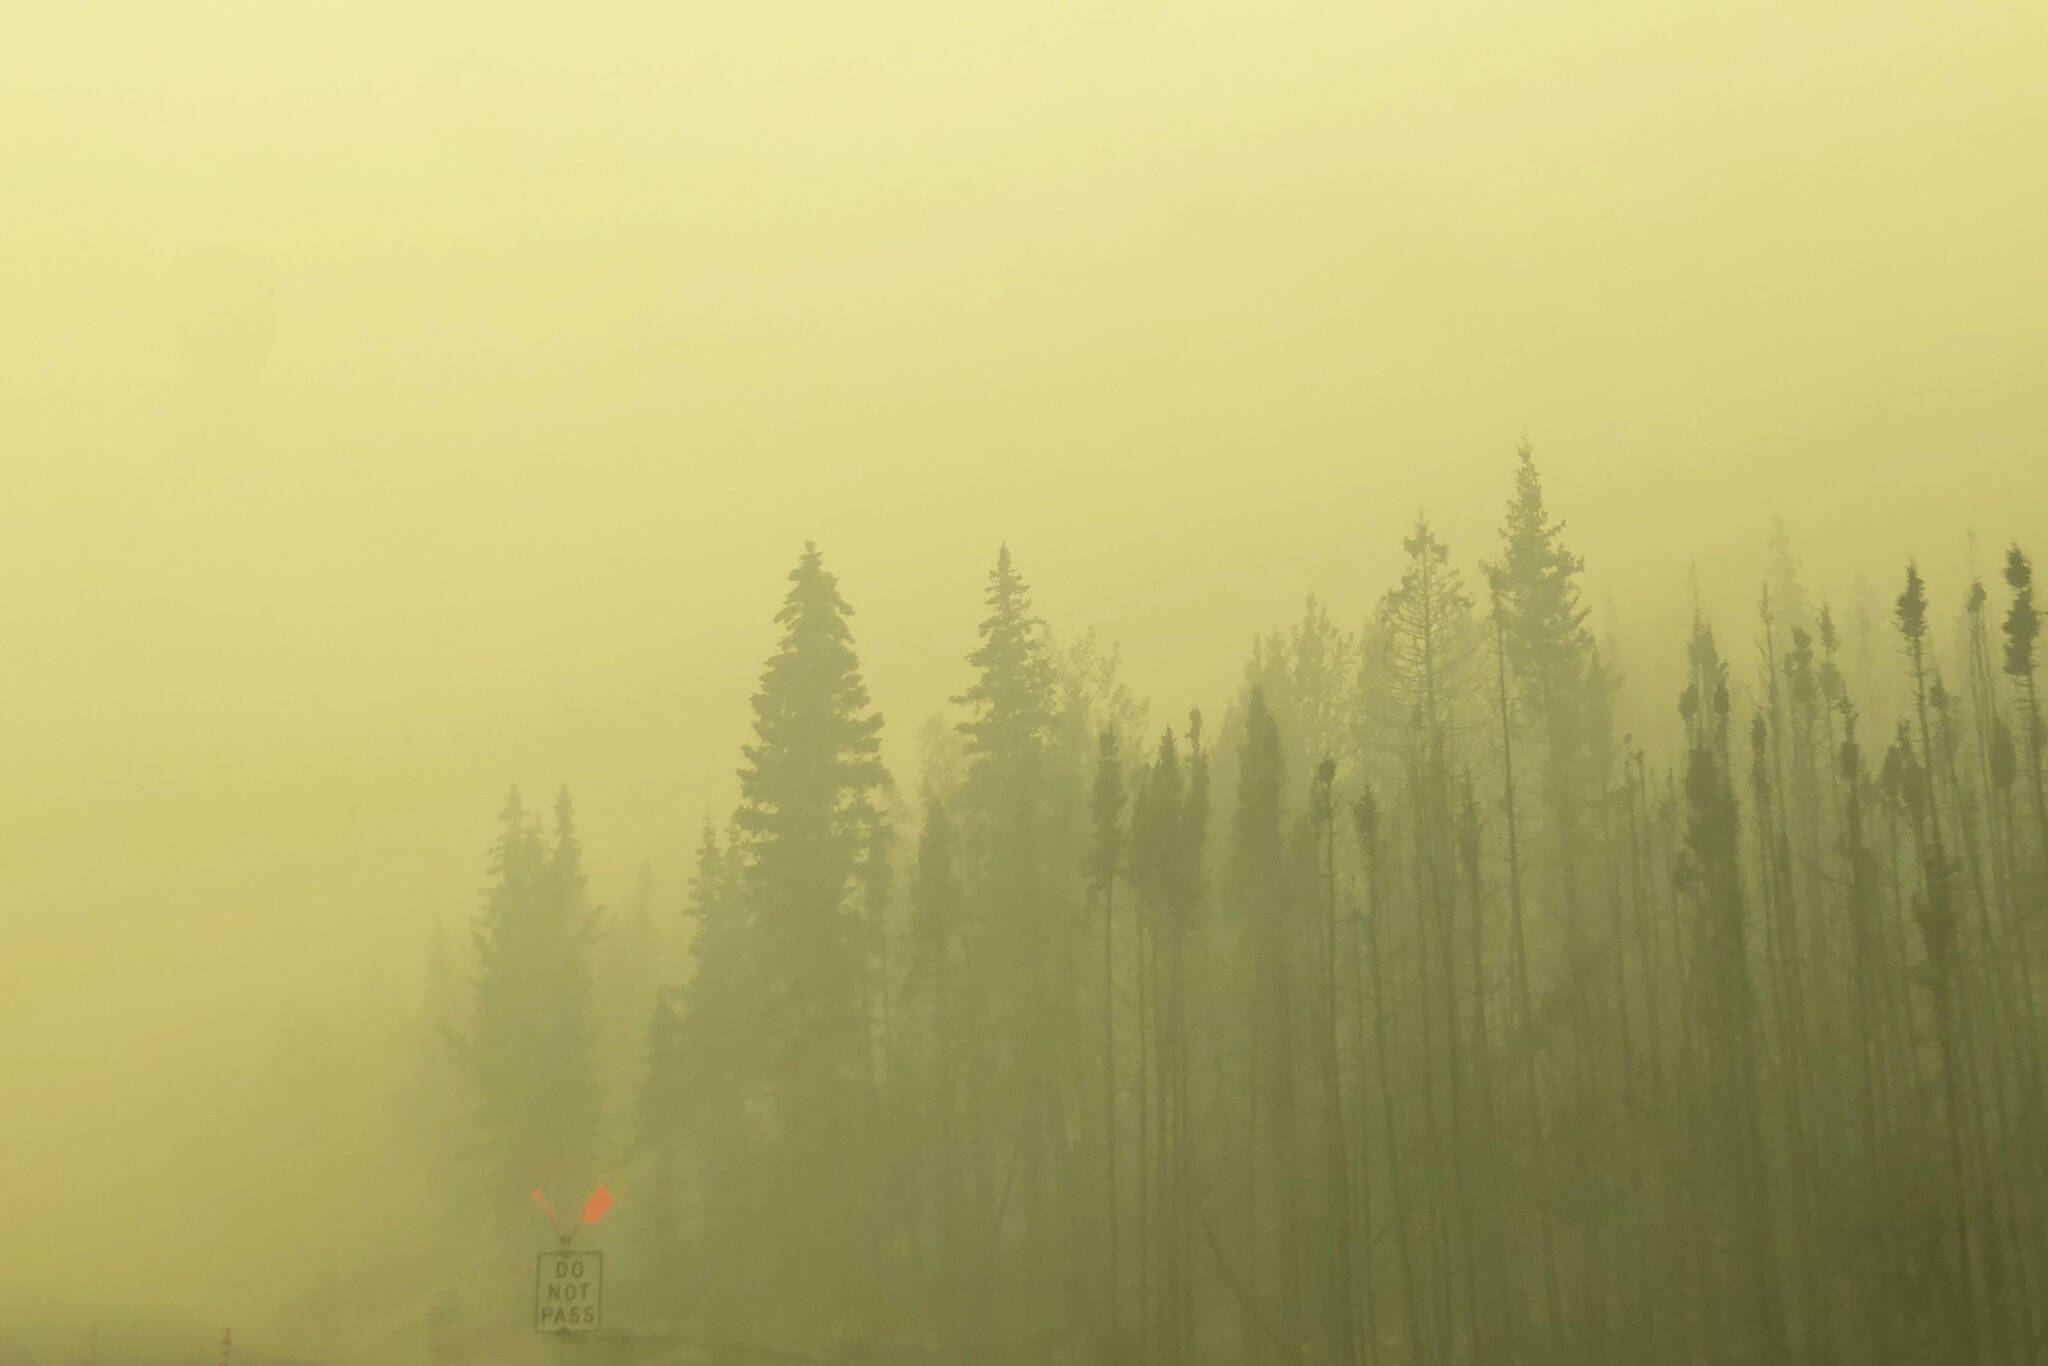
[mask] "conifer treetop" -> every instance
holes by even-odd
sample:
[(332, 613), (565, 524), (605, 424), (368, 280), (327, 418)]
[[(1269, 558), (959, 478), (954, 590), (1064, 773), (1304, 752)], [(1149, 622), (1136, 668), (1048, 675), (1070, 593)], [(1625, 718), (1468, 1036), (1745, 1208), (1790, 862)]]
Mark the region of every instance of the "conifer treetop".
[(867, 791), (887, 784), (888, 776), (878, 754), (882, 715), (872, 712), (847, 619), (853, 614), (814, 542), (809, 542), (788, 578), (791, 586), (775, 619), (785, 630), (778, 648), (765, 667), (751, 705), (755, 715), (755, 741), (742, 747), (746, 763), (740, 771), (742, 802), (735, 822), (757, 840), (784, 829), (785, 821), (838, 820), (848, 807), (862, 806)]
[(1518, 448), (1515, 488), (1501, 532), (1502, 558), (1487, 567), (1490, 579), (1497, 587), (1511, 664), (1524, 680), (1542, 689), (1570, 681), (1592, 643), (1584, 624), (1589, 610), (1581, 604), (1577, 576), (1585, 565), (1562, 541), (1565, 522), (1550, 518), (1530, 445), (1525, 440)]
[(1057, 676), (1044, 621), (1033, 613), (1028, 586), (1016, 569), (1006, 542), (989, 576), (985, 600), (990, 612), (978, 626), (980, 642), (966, 660), (977, 671), (974, 683), (950, 701), (970, 709), (970, 716), (955, 726), (966, 737), (968, 767), (964, 790), (971, 804), (995, 799), (1020, 767), (1033, 761), (1051, 740)]
[(2039, 629), (2039, 618), (2033, 603), (2030, 561), (2016, 543), (2007, 550), (2004, 578), (2012, 594), (2011, 605), (2002, 628), (2006, 638), (2004, 671), (2012, 677), (2024, 679), (2032, 675), (2034, 668), (2034, 648)]

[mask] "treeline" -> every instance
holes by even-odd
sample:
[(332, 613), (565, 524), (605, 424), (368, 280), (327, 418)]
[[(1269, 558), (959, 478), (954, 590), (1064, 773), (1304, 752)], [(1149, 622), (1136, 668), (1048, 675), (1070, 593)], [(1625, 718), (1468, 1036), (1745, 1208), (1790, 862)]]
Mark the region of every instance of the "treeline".
[(597, 1112), (569, 1078), (593, 1076), (579, 850), (566, 797), (546, 841), (509, 805), (483, 915), (467, 1051), (508, 1191), (543, 1169), (570, 1181), (631, 1155), (630, 1313), (691, 1340), (816, 1353), (858, 1344), (966, 1361), (1434, 1363), (2031, 1362), (2048, 1342), (2048, 1030), (2041, 1015), (2048, 839), (2031, 565), (2014, 547), (1995, 590), (1972, 582), (1943, 613), (1911, 564), (1895, 595), (1896, 672), (1852, 664), (1831, 608), (1811, 600), (1783, 547), (1767, 569), (1755, 621), (1728, 633), (1695, 616), (1669, 753), (1615, 732), (1622, 677), (1587, 627), (1576, 558), (1524, 448), (1497, 544), (1469, 578), (1424, 519), (1404, 538), (1405, 571), (1355, 633), (1313, 602), (1298, 625), (1257, 640), (1230, 706), (1153, 728), (1093, 636), (1058, 646), (1004, 549), (953, 718), (927, 730), (915, 793), (891, 782), (841, 592), (813, 546), (790, 574), (780, 646), (759, 677), (737, 811), (703, 829), (690, 896), (692, 971), (656, 995), (628, 1145), (604, 1155), (562, 1118)]

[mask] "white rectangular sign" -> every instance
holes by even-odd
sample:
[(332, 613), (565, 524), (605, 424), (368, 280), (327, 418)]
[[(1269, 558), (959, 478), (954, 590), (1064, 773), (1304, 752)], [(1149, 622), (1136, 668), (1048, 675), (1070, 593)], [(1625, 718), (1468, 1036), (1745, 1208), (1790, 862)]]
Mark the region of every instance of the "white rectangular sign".
[(602, 1252), (561, 1251), (540, 1253), (537, 1259), (535, 1321), (536, 1332), (595, 1332), (599, 1329), (603, 1259)]

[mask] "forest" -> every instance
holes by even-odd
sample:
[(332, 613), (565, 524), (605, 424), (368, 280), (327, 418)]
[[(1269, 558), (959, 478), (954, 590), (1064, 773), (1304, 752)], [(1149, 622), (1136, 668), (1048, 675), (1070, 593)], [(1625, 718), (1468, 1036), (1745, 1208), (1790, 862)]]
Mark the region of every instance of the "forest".
[[(2048, 1341), (2047, 812), (2032, 562), (2018, 545), (2001, 550), (1988, 582), (1926, 583), (1913, 560), (1878, 570), (1886, 614), (1820, 601), (1782, 535), (1759, 565), (1753, 618), (1711, 621), (1695, 606), (1677, 695), (1635, 700), (1646, 734), (1619, 733), (1627, 663), (1587, 625), (1584, 566), (1524, 444), (1492, 546), (1449, 547), (1420, 515), (1368, 620), (1340, 623), (1312, 597), (1299, 621), (1251, 641), (1235, 696), (1150, 704), (1123, 682), (1114, 646), (1037, 617), (1025, 567), (999, 550), (950, 712), (918, 733), (918, 772), (890, 774), (859, 657), (853, 601), (814, 544), (797, 558), (753, 694), (735, 809), (706, 814), (686, 897), (642, 886), (623, 910), (593, 905), (572, 797), (505, 797), (469, 945), (438, 944), (426, 1004), (437, 1030), (409, 1096), (450, 1187), (467, 1191), (484, 1275), (441, 1296), (428, 1318), (437, 1361), (480, 1359), (490, 1324), (524, 1324), (532, 1254), (553, 1241), (529, 1194), (569, 1207), (605, 1181), (620, 1207), (587, 1241), (608, 1252), (604, 1338), (724, 1360), (1189, 1363), (2029, 1363)], [(645, 946), (671, 924), (688, 962), (671, 974)]]
[(2037, 560), (2048, 551), (2048, 4), (1193, 0), (1138, 4), (91, 0), (5, 6), (0, 82), (0, 1206), (21, 1249), (0, 1260), (1, 1366), (2048, 1366), (2048, 759)]

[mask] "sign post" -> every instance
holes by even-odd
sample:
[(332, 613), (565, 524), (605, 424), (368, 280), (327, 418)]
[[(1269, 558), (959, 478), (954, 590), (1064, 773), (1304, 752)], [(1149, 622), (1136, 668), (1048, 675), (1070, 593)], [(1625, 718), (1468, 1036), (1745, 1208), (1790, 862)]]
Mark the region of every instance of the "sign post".
[(596, 1334), (601, 1324), (603, 1253), (594, 1251), (578, 1252), (571, 1247), (577, 1228), (597, 1222), (614, 1202), (610, 1191), (601, 1185), (591, 1194), (576, 1225), (565, 1231), (540, 1189), (533, 1191), (534, 1202), (545, 1212), (559, 1235), (560, 1251), (539, 1253), (536, 1262), (535, 1297), (535, 1332), (569, 1334)]

